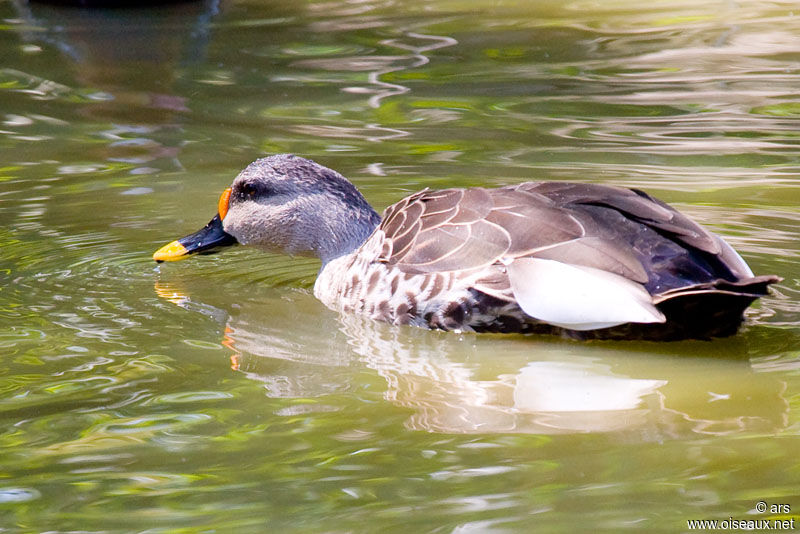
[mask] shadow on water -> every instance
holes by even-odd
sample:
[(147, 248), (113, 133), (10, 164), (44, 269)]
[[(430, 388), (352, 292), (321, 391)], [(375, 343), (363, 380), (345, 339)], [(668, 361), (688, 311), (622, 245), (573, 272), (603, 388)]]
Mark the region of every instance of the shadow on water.
[(355, 316), (319, 312), (320, 305), (305, 291), (272, 290), (246, 302), (224, 305), (225, 309), (196, 300), (179, 284), (157, 281), (156, 294), (174, 304), (211, 317), (225, 328), (222, 342), (231, 352), (231, 367), (264, 384), (268, 396), (276, 398), (313, 398), (350, 390), (353, 375), (367, 369), (386, 380), (385, 401), (412, 411), (405, 424), (408, 429), (453, 434), (531, 433), (535, 434), (616, 433), (623, 439), (650, 441), (752, 432), (772, 434), (786, 427), (789, 408), (784, 382), (768, 374), (755, 372), (751, 365), (747, 339), (742, 335), (710, 342), (650, 343), (640, 342), (611, 342), (579, 343), (547, 337), (457, 334), (394, 326)]

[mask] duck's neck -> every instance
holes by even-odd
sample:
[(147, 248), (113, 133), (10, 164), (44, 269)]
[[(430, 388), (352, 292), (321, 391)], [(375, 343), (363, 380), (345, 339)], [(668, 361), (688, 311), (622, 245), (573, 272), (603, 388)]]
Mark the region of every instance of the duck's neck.
[(381, 221), (381, 217), (362, 197), (360, 202), (356, 204), (348, 204), (344, 210), (329, 210), (324, 219), (324, 231), (315, 234), (321, 237), (314, 248), (317, 255), (322, 261), (323, 267), (332, 260), (352, 253), (360, 247), (372, 233)]

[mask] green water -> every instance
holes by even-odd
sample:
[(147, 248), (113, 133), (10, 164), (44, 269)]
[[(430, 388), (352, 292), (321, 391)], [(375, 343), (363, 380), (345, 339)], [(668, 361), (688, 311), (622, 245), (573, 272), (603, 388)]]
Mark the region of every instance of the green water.
[[(785, 519), (800, 518), (800, 243), (800, 9), (791, 1), (633, 1), (490, 2), (486, 1), (208, 2), (148, 10), (86, 11), (0, 0), (0, 532), (175, 532), (402, 533), (687, 531), (690, 519)], [(157, 267), (149, 257), (156, 248), (205, 224), (215, 211), (217, 197), (239, 170), (257, 156), (289, 151), (310, 157), (349, 176), (379, 210), (420, 187), (499, 185), (534, 179), (585, 181), (641, 187), (672, 203), (730, 240), (758, 274), (779, 274), (785, 281), (751, 310), (739, 336), (710, 342), (652, 343), (574, 343), (550, 338), (442, 333), (370, 323), (330, 312), (311, 296), (317, 263), (243, 250)], [(789, 505), (790, 511), (759, 511), (758, 502)]]

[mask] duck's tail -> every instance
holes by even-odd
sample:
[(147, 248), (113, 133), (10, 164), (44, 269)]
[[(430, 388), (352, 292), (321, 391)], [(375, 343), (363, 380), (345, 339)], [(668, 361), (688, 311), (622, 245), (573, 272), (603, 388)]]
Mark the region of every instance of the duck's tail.
[(744, 312), (753, 301), (768, 294), (769, 285), (779, 282), (782, 278), (772, 275), (761, 275), (733, 282), (722, 279), (670, 290), (654, 296), (653, 301), (656, 307), (666, 318), (665, 323), (644, 324), (632, 323), (595, 331), (577, 333), (580, 338), (672, 340), (687, 339), (709, 339), (715, 337), (725, 337), (735, 334), (744, 320)]
[(757, 299), (768, 294), (768, 286), (782, 279), (773, 275), (761, 275), (733, 282), (722, 279), (709, 282), (676, 289), (654, 296), (655, 305), (667, 318), (665, 325), (672, 325), (673, 332), (666, 332), (668, 338), (684, 338), (707, 339), (713, 337), (723, 337), (733, 335), (737, 331), (744, 319), (744, 311)]

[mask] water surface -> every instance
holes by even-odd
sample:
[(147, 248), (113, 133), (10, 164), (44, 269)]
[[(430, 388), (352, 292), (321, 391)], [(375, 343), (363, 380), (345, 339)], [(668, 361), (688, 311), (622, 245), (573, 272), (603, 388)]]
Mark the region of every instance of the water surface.
[[(768, 519), (796, 517), (800, 506), (800, 377), (799, 238), (800, 173), (800, 21), (794, 1), (637, 2), (266, 1), (196, 2), (154, 9), (94, 11), (0, 0), (0, 362), (0, 530), (7, 532), (478, 532), (687, 530), (687, 519)], [(555, 338), (444, 333), (389, 326), (334, 314), (310, 294), (318, 262), (242, 250), (156, 267), (150, 257), (155, 248), (208, 222), (220, 192), (243, 166), (259, 156), (282, 151), (310, 157), (349, 176), (378, 210), (422, 187), (500, 185), (536, 179), (584, 181), (646, 188), (726, 237), (758, 273), (784, 277), (773, 293), (749, 311), (745, 329), (730, 339), (673, 343), (567, 342)], [(791, 514), (758, 513), (757, 502), (790, 504)]]

